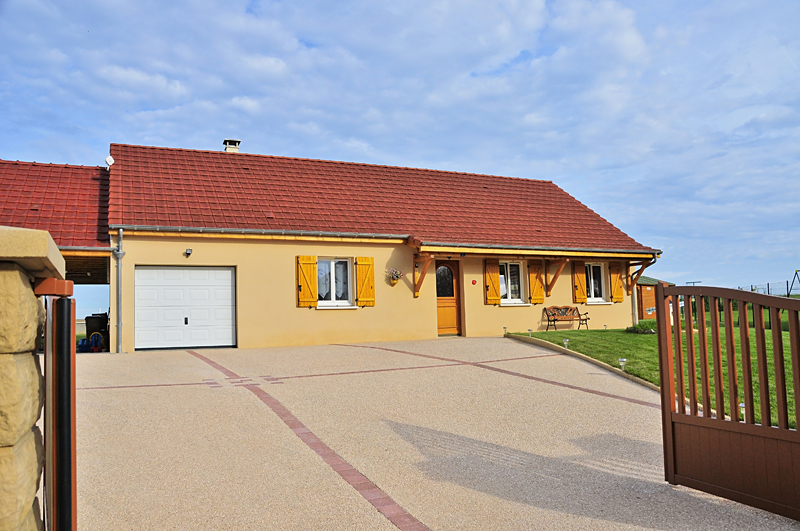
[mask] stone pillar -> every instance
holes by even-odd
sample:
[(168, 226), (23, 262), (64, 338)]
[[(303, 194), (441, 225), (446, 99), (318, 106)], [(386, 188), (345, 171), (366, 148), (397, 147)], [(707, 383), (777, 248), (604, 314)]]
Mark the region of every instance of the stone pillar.
[(0, 531), (43, 530), (41, 511), (36, 495), (41, 480), (44, 455), (42, 433), (35, 425), (41, 414), (44, 400), (42, 371), (36, 351), (44, 322), (44, 308), (32, 289), (34, 278), (64, 278), (64, 261), (50, 235), (43, 231), (0, 227)]

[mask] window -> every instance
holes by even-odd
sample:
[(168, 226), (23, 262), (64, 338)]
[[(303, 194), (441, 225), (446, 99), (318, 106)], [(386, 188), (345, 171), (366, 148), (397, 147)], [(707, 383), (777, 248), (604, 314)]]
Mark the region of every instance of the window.
[(317, 259), (317, 278), (318, 306), (352, 306), (351, 287), (351, 263), (349, 259), (345, 259), (323, 258), (321, 257)]
[(500, 294), (501, 304), (505, 303), (510, 304), (514, 303), (521, 304), (525, 302), (522, 299), (523, 286), (522, 285), (522, 265), (518, 262), (499, 262), (499, 274)]
[(587, 302), (606, 302), (605, 295), (606, 291), (605, 286), (605, 277), (602, 264), (592, 263), (585, 264), (586, 278), (586, 288)]

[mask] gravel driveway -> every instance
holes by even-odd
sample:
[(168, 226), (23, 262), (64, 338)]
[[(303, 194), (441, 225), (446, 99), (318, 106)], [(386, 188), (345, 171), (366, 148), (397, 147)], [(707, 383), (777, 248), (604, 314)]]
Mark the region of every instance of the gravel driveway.
[(800, 529), (800, 523), (688, 489), (664, 482), (658, 393), (580, 360), (509, 339), (449, 338), (427, 341), (242, 350), (226, 349), (79, 355), (78, 360), (78, 516), (80, 529), (415, 530), (637, 529)]

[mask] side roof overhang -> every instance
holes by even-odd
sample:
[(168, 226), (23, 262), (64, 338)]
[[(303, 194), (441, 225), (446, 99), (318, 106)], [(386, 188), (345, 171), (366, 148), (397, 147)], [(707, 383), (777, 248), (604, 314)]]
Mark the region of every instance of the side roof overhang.
[(106, 168), (0, 160), (0, 182), (5, 193), (0, 198), (0, 225), (48, 231), (57, 245), (66, 262), (66, 278), (78, 284), (109, 284), (109, 263), (111, 251), (108, 229), (108, 205), (109, 175)]

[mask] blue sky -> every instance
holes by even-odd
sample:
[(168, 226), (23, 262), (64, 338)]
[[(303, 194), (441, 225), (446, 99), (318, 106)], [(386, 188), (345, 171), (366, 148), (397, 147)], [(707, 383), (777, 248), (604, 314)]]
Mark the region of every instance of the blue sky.
[(736, 286), (790, 279), (800, 262), (800, 1), (637, 2), (572, 0), (475, 2), (469, 1), (352, 2), (292, 1), (90, 1), (0, 0), (0, 159), (101, 165), (111, 142), (218, 150), (224, 137), (240, 138), (245, 152), (476, 172), (552, 180), (640, 242), (664, 250), (663, 258), (647, 273), (679, 283), (699, 280), (708, 285)]

